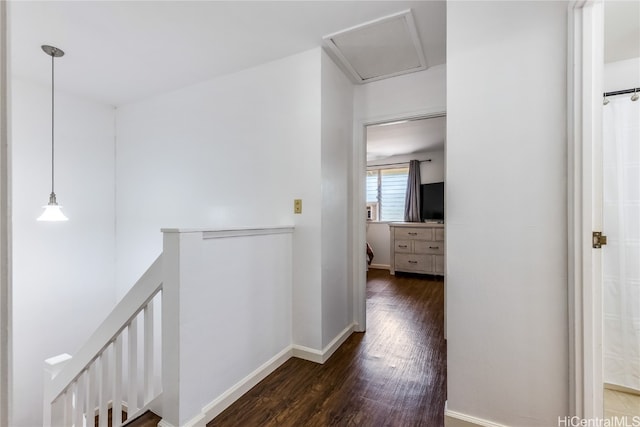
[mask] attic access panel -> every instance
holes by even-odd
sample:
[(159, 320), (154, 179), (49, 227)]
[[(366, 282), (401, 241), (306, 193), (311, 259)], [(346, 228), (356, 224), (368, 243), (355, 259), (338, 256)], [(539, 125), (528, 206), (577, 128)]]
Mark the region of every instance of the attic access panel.
[(333, 55), (351, 75), (356, 82), (364, 83), (422, 70), (427, 68), (426, 62), (411, 10), (408, 10), (359, 25), (324, 37), (325, 44)]

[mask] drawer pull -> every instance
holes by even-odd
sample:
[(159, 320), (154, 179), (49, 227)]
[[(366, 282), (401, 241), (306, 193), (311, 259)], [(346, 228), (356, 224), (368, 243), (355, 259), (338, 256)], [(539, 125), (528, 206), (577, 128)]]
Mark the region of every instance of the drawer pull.
[(406, 248), (409, 246), (405, 245), (398, 245), (399, 248)]
[(439, 249), (439, 246), (429, 246), (429, 249)]
[(407, 234), (413, 236), (415, 236), (419, 233), (415, 232), (408, 232)]
[(415, 264), (419, 263), (418, 262), (418, 261), (409, 260), (408, 263)]

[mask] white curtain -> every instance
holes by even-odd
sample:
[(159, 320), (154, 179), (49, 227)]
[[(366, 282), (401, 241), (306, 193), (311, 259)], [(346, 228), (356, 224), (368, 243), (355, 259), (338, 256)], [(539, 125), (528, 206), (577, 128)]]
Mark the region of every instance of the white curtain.
[(627, 387), (640, 391), (640, 101), (632, 102), (629, 96), (610, 97), (610, 103), (604, 107), (603, 172), (604, 186), (604, 230), (608, 237), (608, 243), (603, 250), (603, 292), (604, 336), (603, 346), (604, 368), (604, 382)]

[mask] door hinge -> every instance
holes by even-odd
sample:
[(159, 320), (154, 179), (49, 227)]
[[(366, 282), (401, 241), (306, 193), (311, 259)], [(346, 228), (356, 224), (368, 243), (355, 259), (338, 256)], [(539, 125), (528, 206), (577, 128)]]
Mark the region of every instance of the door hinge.
[(592, 247), (595, 248), (601, 248), (602, 246), (607, 244), (607, 236), (603, 235), (603, 233), (601, 232), (596, 232), (594, 231), (592, 235)]

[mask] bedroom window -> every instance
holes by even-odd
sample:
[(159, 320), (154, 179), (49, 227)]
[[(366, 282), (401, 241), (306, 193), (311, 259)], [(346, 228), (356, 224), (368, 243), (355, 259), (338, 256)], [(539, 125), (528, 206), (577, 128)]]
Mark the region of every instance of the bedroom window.
[(369, 210), (375, 211), (375, 215), (371, 215), (370, 220), (385, 221), (404, 221), (405, 198), (409, 167), (395, 167), (393, 168), (372, 168), (367, 170), (366, 183), (366, 203)]

